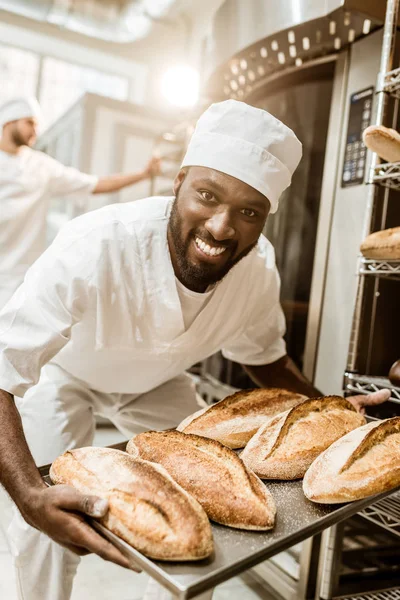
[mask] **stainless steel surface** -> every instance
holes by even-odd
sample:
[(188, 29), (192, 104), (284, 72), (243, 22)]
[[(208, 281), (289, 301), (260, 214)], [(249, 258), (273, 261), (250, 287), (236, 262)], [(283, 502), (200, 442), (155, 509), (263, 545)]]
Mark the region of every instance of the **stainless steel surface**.
[(283, 0), (277, 4), (274, 0), (250, 0), (244, 3), (239, 0), (226, 0), (214, 16), (213, 27), (207, 43), (204, 61), (209, 95), (215, 98), (232, 97), (243, 99), (253, 91), (255, 85), (273, 73), (300, 66), (306, 61), (337, 52), (361, 37), (370, 33), (384, 21), (384, 3), (374, 0), (367, 2), (360, 0), (327, 0), (318, 2), (309, 0)]
[(341, 138), (340, 133), (344, 126), (344, 117), (347, 99), (347, 84), (349, 64), (348, 52), (342, 52), (337, 59), (335, 67), (335, 73), (332, 94), (331, 108), (325, 156), (330, 160), (325, 160), (319, 213), (317, 235), (314, 258), (312, 282), (310, 296), (303, 369), (304, 373), (312, 382), (314, 378), (317, 350), (322, 312), (324, 291), (326, 279), (327, 261), (334, 204), (334, 193), (339, 170), (341, 166), (339, 159)]
[[(292, 482), (268, 482), (268, 488), (274, 497), (277, 507), (277, 524), (271, 532), (248, 532), (212, 524), (215, 552), (211, 558), (194, 563), (176, 563), (156, 561), (149, 559), (120, 539), (117, 541), (140, 567), (180, 599), (192, 598), (235, 576), (287, 548), (312, 536), (354, 514), (373, 503), (389, 495), (389, 492), (344, 505), (316, 505), (307, 500), (303, 494), (301, 480)], [(111, 540), (115, 536), (98, 524), (98, 529)], [(47, 482), (49, 465), (39, 470)], [(125, 443), (113, 445), (114, 448), (124, 449)]]
[(154, 20), (165, 16), (177, 0), (165, 0), (156, 3), (149, 0), (107, 0), (107, 2), (100, 0), (0, 0), (0, 9), (40, 21), (45, 21), (67, 29), (93, 37), (115, 42), (124, 43), (131, 42), (142, 38), (150, 32)]
[(339, 566), (341, 553), (340, 550), (342, 545), (344, 529), (342, 524), (338, 524), (324, 531), (322, 535), (321, 548), (317, 580), (317, 587), (318, 597), (324, 600), (328, 600), (332, 598), (338, 585), (339, 573)]
[[(345, 188), (341, 187), (341, 168), (344, 162), (347, 139), (347, 126), (343, 126), (335, 133), (340, 136), (339, 149), (339, 156), (331, 156), (329, 162), (340, 165), (335, 182), (334, 196), (331, 200), (332, 214), (329, 236), (327, 266), (322, 305), (319, 309), (321, 314), (314, 382), (317, 387), (327, 393), (339, 394), (342, 389), (343, 372), (346, 366), (349, 349), (354, 304), (357, 296), (357, 258), (359, 254), (359, 246), (363, 239), (363, 221), (365, 210), (367, 188), (362, 184)], [(382, 32), (378, 31), (353, 44), (349, 53), (349, 65), (347, 83), (345, 109), (342, 122), (347, 124), (350, 107), (350, 95), (375, 85), (380, 63), (380, 51), (382, 43)]]
[[(396, 40), (399, 6), (399, 0), (388, 0), (386, 8), (386, 12), (383, 36), (380, 69), (378, 77), (377, 90), (377, 99), (375, 107), (375, 117), (374, 121), (376, 125), (386, 124), (386, 117), (385, 113), (388, 102), (387, 97), (384, 91), (387, 73), (391, 72), (393, 68), (393, 62)], [(356, 370), (358, 349), (360, 338), (360, 328), (364, 299), (365, 283), (361, 275), (358, 282), (357, 298), (354, 311), (351, 336), (349, 347), (349, 353), (347, 363), (347, 368), (350, 372)], [(367, 203), (364, 217), (363, 232), (363, 239), (370, 233), (376, 198), (376, 190), (372, 186), (368, 188), (367, 197)], [(373, 153), (372, 156), (369, 179), (373, 179), (379, 160), (377, 154)], [(384, 201), (386, 205), (389, 197), (386, 193)], [(358, 270), (359, 272), (361, 267), (359, 263)]]

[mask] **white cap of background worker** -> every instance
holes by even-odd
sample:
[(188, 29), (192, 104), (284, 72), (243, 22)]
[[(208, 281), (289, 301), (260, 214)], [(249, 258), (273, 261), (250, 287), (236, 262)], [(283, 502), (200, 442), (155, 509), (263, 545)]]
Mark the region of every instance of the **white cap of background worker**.
[(109, 176), (100, 179), (96, 176), (82, 173), (77, 169), (63, 165), (49, 156), (32, 148), (36, 140), (38, 127), (41, 121), (41, 112), (39, 104), (35, 97), (17, 97), (6, 102), (0, 108), (0, 300), (0, 309), (8, 300), (22, 281), (27, 270), (46, 248), (46, 219), (50, 201), (55, 197), (64, 196), (73, 198), (94, 193), (103, 193), (112, 192), (150, 177), (159, 171), (159, 159), (151, 159), (144, 169), (131, 174)]
[(0, 107), (0, 130), (8, 123), (19, 121), (21, 119), (33, 118), (37, 121), (37, 125), (40, 124), (41, 117), (42, 115), (40, 106), (36, 98), (31, 96), (15, 98), (7, 102)]

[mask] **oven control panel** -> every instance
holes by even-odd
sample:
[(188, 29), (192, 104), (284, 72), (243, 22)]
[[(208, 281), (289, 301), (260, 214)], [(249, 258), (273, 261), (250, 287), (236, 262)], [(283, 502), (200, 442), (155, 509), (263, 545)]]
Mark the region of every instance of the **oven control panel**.
[(364, 182), (367, 150), (362, 141), (362, 133), (371, 124), (371, 116), (374, 88), (372, 87), (360, 91), (351, 95), (347, 130), (346, 143), (341, 185), (343, 187), (362, 184)]

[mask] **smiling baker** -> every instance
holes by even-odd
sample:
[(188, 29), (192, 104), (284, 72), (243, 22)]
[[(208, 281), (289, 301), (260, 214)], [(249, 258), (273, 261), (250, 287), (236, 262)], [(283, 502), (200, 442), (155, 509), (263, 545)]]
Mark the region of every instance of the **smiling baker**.
[[(87, 497), (65, 486), (46, 488), (34, 464), (47, 464), (67, 449), (92, 444), (95, 429), (94, 412), (106, 415), (127, 438), (144, 430), (173, 427), (198, 408), (192, 382), (184, 373), (188, 367), (222, 349), (224, 356), (241, 364), (258, 385), (285, 387), (309, 395), (321, 394), (300, 373), (286, 354), (284, 339), (285, 323), (279, 300), (279, 281), (272, 245), (261, 235), (268, 214), (276, 212), (280, 195), (287, 188), (301, 157), (301, 144), (292, 131), (265, 111), (232, 100), (212, 105), (200, 118), (174, 185), (175, 198), (158, 197), (103, 208), (70, 221), (28, 272), (24, 282), (0, 315), (0, 394), (0, 479), (18, 507), (8, 532), (18, 575), (19, 597), (28, 600), (68, 600), (80, 554), (91, 551), (126, 567), (126, 559), (83, 520), (79, 513), (102, 517), (107, 510), (107, 503), (93, 496)], [(386, 392), (351, 398), (357, 407), (386, 400)]]

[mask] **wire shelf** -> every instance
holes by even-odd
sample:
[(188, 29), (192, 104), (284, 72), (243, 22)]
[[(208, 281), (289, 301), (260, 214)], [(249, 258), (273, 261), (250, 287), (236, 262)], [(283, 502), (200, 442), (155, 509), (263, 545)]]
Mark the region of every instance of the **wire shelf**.
[(383, 590), (363, 593), (354, 595), (335, 597), (334, 600), (400, 600), (400, 587)]
[(351, 391), (363, 394), (367, 394), (384, 389), (391, 389), (391, 395), (390, 399), (392, 402), (400, 404), (400, 388), (392, 385), (388, 378), (374, 376), (362, 375), (359, 374), (346, 372), (345, 375), (345, 391)]
[(400, 493), (398, 492), (362, 510), (359, 514), (365, 518), (389, 531), (393, 534), (400, 537)]
[(362, 258), (359, 273), (365, 275), (370, 275), (400, 279), (400, 260), (382, 260)]
[(384, 81), (382, 91), (386, 92), (390, 94), (394, 97), (400, 100), (400, 68), (397, 68), (385, 74)]
[(373, 169), (372, 176), (372, 182), (391, 189), (400, 190), (400, 162), (396, 162), (394, 163), (385, 163), (379, 164)]

